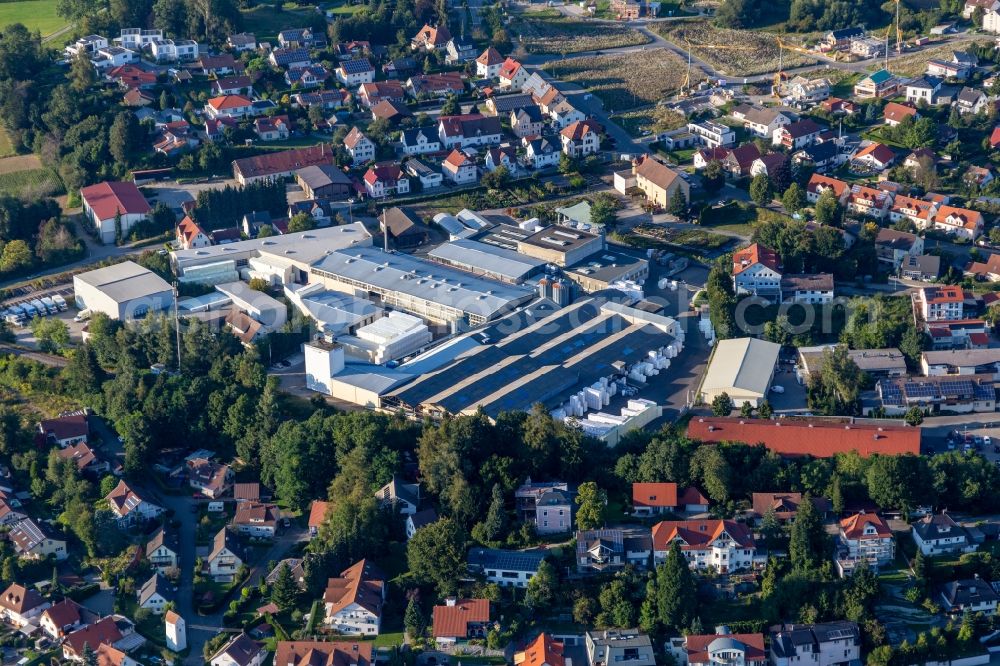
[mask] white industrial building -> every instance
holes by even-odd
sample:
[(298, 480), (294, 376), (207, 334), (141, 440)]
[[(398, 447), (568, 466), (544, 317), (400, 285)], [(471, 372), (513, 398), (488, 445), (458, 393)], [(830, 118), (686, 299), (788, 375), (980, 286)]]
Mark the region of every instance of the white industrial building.
[(284, 292), (289, 301), (305, 316), (313, 320), (319, 332), (328, 339), (344, 334), (353, 334), (359, 328), (370, 324), (383, 315), (382, 309), (367, 300), (328, 290), (321, 284), (313, 283), (306, 285), (285, 284)]
[(718, 341), (703, 380), (701, 391), (702, 399), (709, 404), (718, 396), (725, 392), (738, 409), (745, 401), (756, 407), (760, 405), (766, 398), (771, 385), (781, 345), (752, 338), (739, 338)]
[(264, 332), (270, 332), (281, 328), (287, 322), (287, 309), (283, 303), (260, 291), (252, 289), (244, 282), (233, 282), (216, 285), (216, 290), (228, 297), (234, 307), (262, 325)]
[(172, 304), (173, 292), (171, 285), (151, 271), (131, 261), (128, 261), (76, 275), (73, 280), (76, 306), (81, 309), (104, 313), (111, 319), (125, 321), (139, 318), (167, 308)]
[(373, 322), (357, 329), (354, 335), (344, 335), (337, 338), (337, 342), (343, 346), (346, 354), (356, 360), (380, 365), (399, 359), (417, 352), (429, 345), (432, 340), (431, 331), (423, 321), (418, 317), (400, 312), (389, 312), (387, 316), (377, 319)]
[(512, 250), (465, 238), (460, 238), (440, 245), (429, 252), (426, 256), (432, 261), (490, 279), (512, 284), (520, 284), (528, 277), (540, 271), (545, 264), (544, 260), (531, 257)]
[(170, 253), (171, 266), (181, 282), (198, 282), (210, 284), (233, 281), (227, 278), (234, 271), (248, 273), (247, 277), (262, 277), (273, 284), (286, 284), (292, 282), (306, 283), (310, 265), (333, 251), (353, 247), (369, 247), (372, 243), (372, 237), (361, 222), (356, 223), (187, 250), (174, 251)]
[(412, 378), (411, 374), (368, 364), (346, 364), (343, 345), (320, 340), (315, 340), (304, 345), (306, 387), (334, 398), (352, 404), (370, 408), (380, 407), (380, 396), (392, 388)]

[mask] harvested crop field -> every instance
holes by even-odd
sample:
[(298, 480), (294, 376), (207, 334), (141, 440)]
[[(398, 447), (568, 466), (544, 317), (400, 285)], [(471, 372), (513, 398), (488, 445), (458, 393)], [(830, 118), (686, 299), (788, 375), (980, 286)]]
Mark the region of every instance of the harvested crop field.
[(569, 54), (647, 44), (650, 40), (640, 32), (627, 26), (592, 22), (570, 18), (553, 9), (547, 9), (525, 13), (513, 19), (510, 27), (511, 33), (518, 36), (524, 49), (529, 53), (544, 54)]
[[(561, 80), (576, 83), (600, 98), (609, 112), (621, 112), (655, 103), (675, 93), (684, 81), (686, 65), (677, 55), (666, 49), (650, 49), (642, 52), (574, 58), (545, 64), (545, 69)], [(702, 77), (700, 70), (692, 70), (692, 79)]]
[(0, 173), (0, 194), (11, 195), (26, 199), (31, 199), (44, 197), (62, 193), (63, 187), (57, 175), (51, 170), (47, 168), (39, 168)]
[[(686, 22), (682, 23), (655, 23), (652, 28), (682, 49), (690, 43), (692, 55), (710, 65), (723, 74), (730, 76), (750, 76), (778, 71), (780, 50), (776, 36), (765, 32), (717, 28), (705, 22)], [(798, 67), (817, 63), (815, 59), (786, 49), (781, 63), (784, 68)]]

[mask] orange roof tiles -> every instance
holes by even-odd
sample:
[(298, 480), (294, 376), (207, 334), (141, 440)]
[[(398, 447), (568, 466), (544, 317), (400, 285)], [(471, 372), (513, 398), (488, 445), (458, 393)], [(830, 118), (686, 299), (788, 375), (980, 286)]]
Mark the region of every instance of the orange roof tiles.
[(759, 263), (771, 269), (776, 271), (780, 270), (780, 262), (776, 252), (757, 243), (753, 243), (748, 247), (734, 253), (733, 260), (733, 274), (737, 275), (751, 267)]
[(468, 636), (468, 623), (485, 623), (490, 621), (490, 608), (488, 599), (463, 599), (456, 601), (454, 605), (435, 606), (433, 610), (433, 631), (435, 638), (464, 638)]
[[(844, 519), (840, 521), (840, 527), (846, 538), (853, 540), (882, 538), (891, 537), (891, 531), (888, 525), (881, 517), (876, 514), (870, 513), (860, 513)], [(865, 527), (871, 525), (875, 529), (875, 534), (865, 535)]]
[(678, 507), (678, 488), (677, 483), (632, 483), (632, 501), (634, 507)]
[(725, 533), (743, 548), (755, 548), (755, 544), (751, 531), (744, 525), (731, 520), (687, 520), (685, 521), (663, 521), (655, 525), (652, 529), (653, 548), (657, 551), (666, 551), (674, 540), (680, 539), (682, 551), (707, 549), (721, 536)]

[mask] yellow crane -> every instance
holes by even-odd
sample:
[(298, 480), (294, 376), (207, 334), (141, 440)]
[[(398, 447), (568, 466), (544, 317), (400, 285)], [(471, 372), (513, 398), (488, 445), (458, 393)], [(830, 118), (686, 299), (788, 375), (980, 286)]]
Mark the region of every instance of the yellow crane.
[[(895, 21), (896, 43), (896, 54), (900, 55), (902, 48), (903, 39), (899, 21), (900, 5), (900, 0), (895, 0)], [(891, 21), (886, 30), (886, 34), (884, 39), (885, 43), (885, 69), (888, 70), (889, 62), (889, 38), (893, 30), (893, 25)]]
[[(687, 54), (688, 58), (685, 78), (680, 88), (681, 94), (685, 94), (686, 90), (690, 87), (691, 81), (691, 73), (692, 57), (691, 53), (692, 45), (691, 41), (684, 34), (683, 39), (687, 47)], [(703, 44), (696, 45), (702, 48), (725, 50), (755, 50), (754, 46), (739, 45)]]

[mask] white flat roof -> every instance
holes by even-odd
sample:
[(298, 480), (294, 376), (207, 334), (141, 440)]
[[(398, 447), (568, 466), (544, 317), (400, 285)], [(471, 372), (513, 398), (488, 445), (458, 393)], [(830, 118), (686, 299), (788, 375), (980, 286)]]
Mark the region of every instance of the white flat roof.
[(117, 303), (122, 303), (132, 300), (172, 290), (172, 286), (158, 275), (132, 261), (126, 261), (121, 263), (87, 272), (74, 276), (74, 280), (98, 289)]
[(524, 255), (511, 250), (468, 239), (459, 239), (442, 244), (427, 254), (430, 258), (472, 270), (477, 269), (512, 280), (520, 280), (539, 267), (545, 264), (545, 261)]
[(780, 350), (780, 345), (752, 338), (739, 338), (719, 341), (707, 370), (702, 386), (705, 391), (721, 391), (733, 388), (763, 396), (767, 393), (768, 387)]

